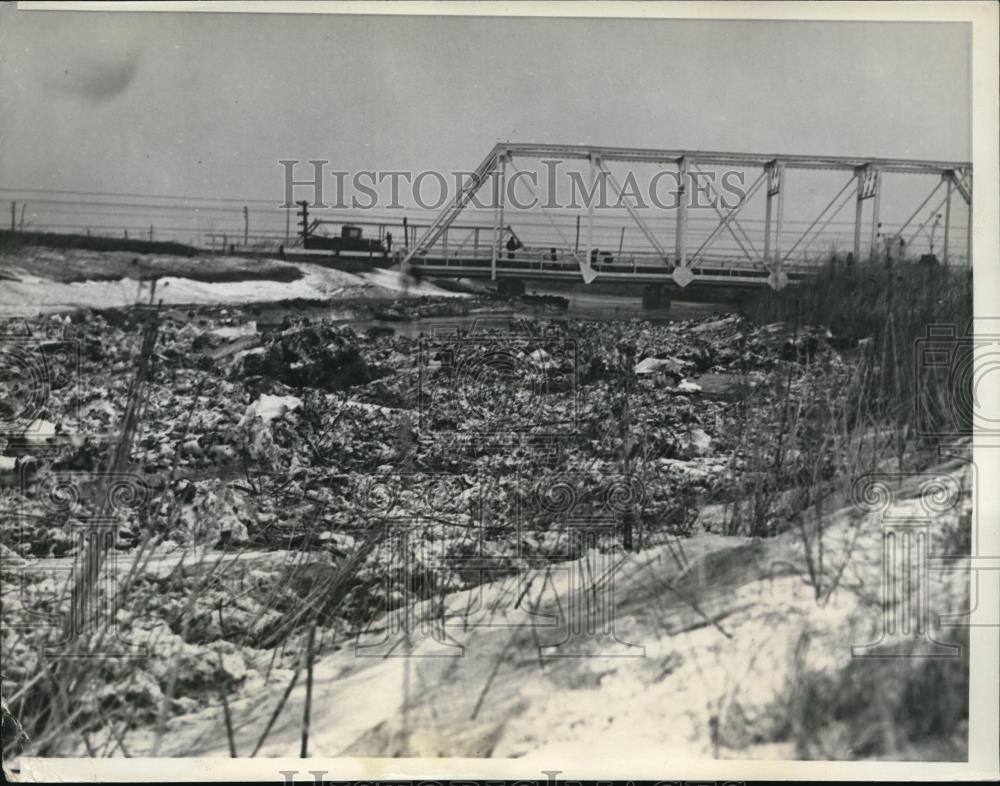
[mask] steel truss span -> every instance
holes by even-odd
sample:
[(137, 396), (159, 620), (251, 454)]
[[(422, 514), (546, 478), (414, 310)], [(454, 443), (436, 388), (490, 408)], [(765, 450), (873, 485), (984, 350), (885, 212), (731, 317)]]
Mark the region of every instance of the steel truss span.
[[(854, 220), (838, 222), (852, 228), (849, 245), (843, 249), (849, 262), (867, 257), (905, 260), (914, 240), (930, 235), (930, 253), (921, 255), (921, 261), (939, 262), (934, 250), (935, 235), (940, 241), (941, 261), (971, 260), (972, 168), (970, 162), (852, 157), (767, 154), (524, 143), (497, 143), (420, 237), (406, 237), (401, 255), (404, 268), (433, 276), (499, 279), (556, 279), (645, 284), (767, 286), (777, 289), (807, 278), (817, 265), (808, 252), (846, 206), (854, 201)], [(553, 234), (531, 244), (522, 243), (512, 224), (517, 213), (508, 202), (508, 169), (521, 162), (584, 162), (592, 192), (599, 177), (616, 193), (642, 246), (625, 251), (623, 225), (617, 253), (598, 249), (594, 239), (594, 209), (592, 200), (583, 215), (577, 215), (573, 243), (547, 213)], [(624, 188), (610, 166), (623, 163), (651, 167), (674, 174), (677, 203), (655, 219), (624, 200)], [(729, 167), (747, 174), (750, 181), (734, 205), (715, 200), (712, 228), (693, 227), (688, 197), (707, 174), (703, 167)], [(847, 172), (847, 179), (822, 209), (788, 221), (786, 193), (801, 171)], [(884, 175), (917, 175), (915, 193), (927, 195), (908, 219), (892, 224), (879, 220), (892, 191), (885, 188)], [(492, 194), (489, 221), (478, 225), (455, 223), (478, 194), (489, 188)], [(957, 254), (955, 215), (964, 203), (964, 254)], [(750, 203), (763, 210), (763, 219), (747, 219), (741, 214)], [(719, 239), (736, 243), (727, 253), (719, 250)], [(707, 193), (719, 190), (709, 182)]]

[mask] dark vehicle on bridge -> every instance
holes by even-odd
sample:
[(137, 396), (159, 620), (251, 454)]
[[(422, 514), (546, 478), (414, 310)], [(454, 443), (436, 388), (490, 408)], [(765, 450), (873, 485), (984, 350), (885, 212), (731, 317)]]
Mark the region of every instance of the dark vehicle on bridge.
[(311, 234), (304, 238), (303, 247), (308, 250), (321, 250), (332, 251), (336, 257), (343, 253), (352, 256), (359, 254), (366, 256), (374, 255), (385, 256), (389, 251), (380, 239), (365, 238), (361, 227), (345, 223), (341, 228), (339, 236), (326, 236)]
[[(384, 223), (360, 222), (344, 223), (315, 218), (310, 221), (307, 202), (299, 202), (299, 244), (282, 249), (282, 256), (287, 259), (311, 262), (317, 264), (336, 267), (349, 272), (360, 272), (376, 267), (389, 267), (396, 261), (393, 255), (392, 227)], [(375, 234), (374, 238), (365, 237), (361, 224), (367, 224)], [(332, 228), (336, 224), (340, 224), (338, 232)], [(402, 229), (406, 230), (406, 221), (404, 217)], [(327, 235), (325, 227), (331, 227)]]

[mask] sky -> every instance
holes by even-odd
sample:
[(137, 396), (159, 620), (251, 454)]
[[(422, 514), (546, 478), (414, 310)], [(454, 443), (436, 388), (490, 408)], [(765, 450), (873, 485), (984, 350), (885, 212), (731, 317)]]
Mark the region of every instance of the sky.
[(0, 10), (0, 186), (214, 197), (282, 199), (282, 172), (277, 160), (321, 158), (342, 169), (438, 169), (445, 172), (473, 168), (498, 140), (761, 152), (966, 160), (970, 157), (969, 26), (961, 24), (554, 19), (24, 11), (5, 3)]

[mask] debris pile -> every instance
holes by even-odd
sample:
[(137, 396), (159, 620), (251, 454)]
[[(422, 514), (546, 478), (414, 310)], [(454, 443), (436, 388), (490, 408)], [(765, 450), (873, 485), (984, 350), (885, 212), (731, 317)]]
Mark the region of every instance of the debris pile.
[(244, 356), (238, 374), (244, 385), (255, 389), (278, 383), (295, 388), (309, 387), (332, 391), (348, 388), (371, 381), (377, 376), (361, 356), (356, 335), (348, 326), (336, 327), (320, 323), (316, 325), (295, 326), (264, 336), (263, 352), (248, 353)]
[[(224, 574), (195, 588), (181, 569), (160, 577), (143, 575), (120, 613), (165, 626), (169, 650), (202, 665), (180, 671), (195, 682), (176, 686), (171, 711), (184, 712), (202, 701), (207, 684), (238, 684), (245, 676), (244, 654), (301, 633), (301, 609), (319, 609), (324, 626), (354, 630), (388, 607), (483, 580), (479, 574), (437, 570), (442, 557), (489, 556), (512, 571), (527, 558), (565, 559), (562, 503), (586, 515), (603, 515), (608, 504), (634, 524), (637, 542), (691, 533), (701, 506), (734, 498), (747, 459), (741, 452), (748, 396), (777, 402), (788, 392), (768, 383), (790, 364), (803, 387), (790, 393), (804, 398), (814, 363), (846, 367), (823, 333), (788, 336), (783, 326), (758, 327), (735, 315), (671, 324), (526, 319), (509, 330), (475, 327), (416, 340), (379, 331), (364, 333), (327, 320), (291, 319), (269, 328), (247, 308), (163, 312), (129, 465), (141, 491), (135, 504), (116, 506), (116, 551), (127, 557), (152, 547), (154, 561), (177, 549), (197, 563), (211, 554), (271, 553), (275, 564), (241, 571), (239, 587)], [(64, 352), (47, 360), (44, 404), (19, 404), (23, 426), (0, 447), (0, 511), (4, 560), (67, 560), (77, 552), (79, 525), (106, 510), (99, 496), (55, 505), (47, 490), (106, 470), (127, 409), (145, 311), (82, 312), (58, 327)], [(390, 587), (384, 578), (396, 546), (397, 520), (433, 522), (411, 546), (411, 585)], [(27, 615), (47, 592), (56, 595), (56, 580), (41, 573), (25, 596), (4, 577), (5, 620)], [(138, 687), (156, 705), (165, 676), (156, 664)], [(4, 635), (4, 661), (26, 663), (25, 638)], [(390, 481), (412, 476), (448, 481), (394, 489)], [(427, 303), (414, 307), (421, 317), (452, 307)], [(602, 548), (623, 548), (616, 530), (602, 542)], [(25, 324), (36, 336), (47, 323)], [(331, 588), (312, 604), (318, 586)]]

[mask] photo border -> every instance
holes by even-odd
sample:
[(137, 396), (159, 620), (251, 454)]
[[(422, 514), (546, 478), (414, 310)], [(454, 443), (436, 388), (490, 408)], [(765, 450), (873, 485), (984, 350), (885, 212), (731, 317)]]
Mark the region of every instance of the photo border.
[[(310, 770), (325, 770), (329, 780), (489, 778), (545, 779), (545, 772), (558, 771), (559, 780), (607, 778), (859, 780), (966, 780), (998, 777), (998, 686), (1000, 682), (1000, 628), (970, 629), (971, 664), (969, 762), (952, 763), (790, 761), (669, 759), (652, 750), (644, 760), (589, 759), (579, 756), (512, 759), (404, 759), (340, 758), (235, 760), (221, 759), (20, 759), (19, 774), (8, 773), (16, 782), (53, 781), (271, 780), (284, 782), (280, 770), (299, 770), (311, 782)], [(1000, 270), (995, 256), (1000, 244), (998, 217), (1000, 177), (996, 139), (1000, 138), (997, 22), (1000, 6), (992, 2), (738, 2), (613, 3), (535, 2), (485, 4), (466, 2), (388, 2), (173, 2), (151, 3), (121, 2), (18, 2), (18, 10), (116, 11), (120, 12), (271, 13), (555, 17), (888, 22), (971, 24), (972, 158), (976, 173), (976, 209), (973, 221), (975, 271), (974, 310), (977, 317), (1000, 313)], [(1000, 555), (1000, 501), (995, 483), (979, 490), (982, 553)], [(976, 439), (973, 454), (982, 477), (1000, 477), (1000, 450)], [(1000, 399), (997, 381), (983, 393)], [(996, 616), (998, 599), (991, 593), (992, 615)]]

